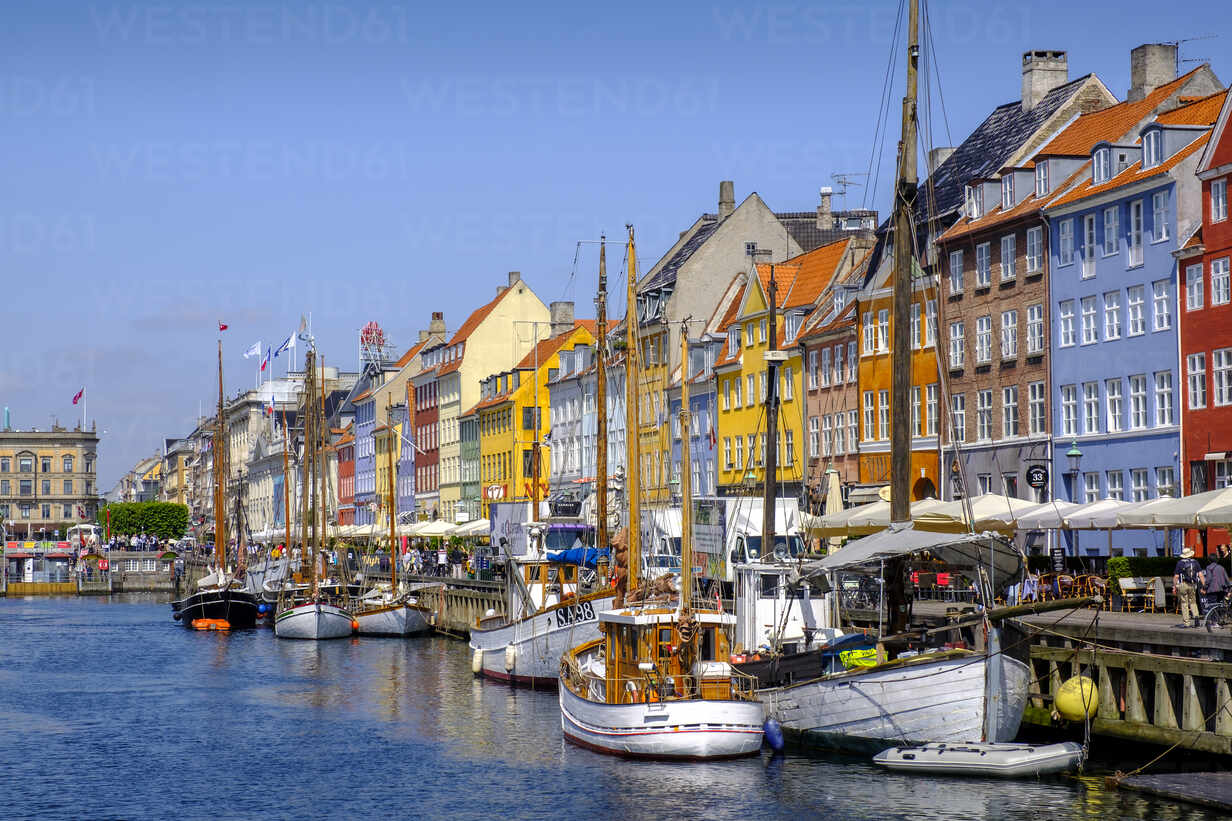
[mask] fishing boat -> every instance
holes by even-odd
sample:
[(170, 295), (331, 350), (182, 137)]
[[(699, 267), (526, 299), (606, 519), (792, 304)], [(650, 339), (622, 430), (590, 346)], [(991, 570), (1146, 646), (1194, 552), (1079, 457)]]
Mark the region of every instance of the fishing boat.
[[(469, 645), (472, 652), (472, 672), (477, 675), (527, 686), (557, 686), (561, 656), (571, 647), (599, 637), (597, 614), (612, 605), (615, 593), (606, 588), (583, 593), (578, 563), (551, 561), (544, 547), (542, 526), (532, 525), (529, 534), (534, 549), (524, 557), (513, 557), (504, 543), (508, 578), (506, 615), (493, 614), (479, 620), (470, 631)], [(596, 329), (596, 399), (597, 421), (596, 444), (597, 477), (607, 477), (606, 340), (606, 270), (605, 249), (601, 244)], [(595, 491), (596, 509), (596, 546), (608, 545), (607, 483), (597, 479)], [(532, 448), (532, 512), (538, 513), (539, 436), (535, 431)]]
[(393, 420), (389, 418), (387, 405), (386, 448), (387, 475), (385, 509), (388, 514), (389, 532), (390, 580), (388, 585), (376, 584), (363, 593), (354, 603), (353, 614), (359, 635), (392, 636), (409, 636), (429, 632), (433, 611), (399, 587), (398, 565), (397, 508), (394, 453), (397, 443)]
[(301, 467), (301, 525), (304, 554), (302, 566), (306, 565), (308, 576), (306, 587), (292, 582), (283, 585), (279, 593), (274, 624), (276, 636), (280, 638), (317, 640), (348, 637), (358, 628), (349, 609), (349, 592), (346, 584), (339, 584), (333, 594), (322, 583), (324, 574), (319, 565), (321, 558), (321, 542), (326, 531), (326, 513), (322, 502), (326, 495), (324, 485), (325, 461), (323, 452), (327, 443), (323, 401), (317, 395), (315, 349), (310, 345), (305, 361), (304, 426), (304, 456)]
[(883, 751), (872, 758), (875, 763), (892, 771), (964, 776), (976, 776), (1006, 778), (1026, 778), (1063, 773), (1076, 768), (1083, 760), (1083, 747), (1073, 741), (1046, 745), (969, 743), (938, 743), (912, 747), (894, 747)]
[[(699, 760), (730, 758), (757, 754), (763, 739), (763, 708), (754, 698), (754, 679), (736, 672), (729, 661), (735, 618), (708, 599), (694, 599), (690, 471), (681, 471), (682, 512), (680, 577), (663, 576), (652, 585), (638, 585), (641, 568), (640, 519), (639, 436), (626, 436), (628, 470), (626, 541), (616, 549), (617, 584), (614, 608), (598, 614), (600, 637), (572, 647), (561, 660), (560, 708), (563, 734), (570, 742), (603, 753), (636, 758)], [(626, 431), (638, 431), (637, 366), (639, 357), (634, 239), (630, 226), (628, 244), (628, 296), (626, 320)], [(682, 381), (681, 428), (682, 464), (689, 465), (689, 404), (687, 379)], [(688, 325), (681, 323), (682, 362), (687, 362)]]
[(1009, 742), (1016, 736), (1026, 703), (1030, 672), (1024, 663), (1002, 652), (999, 627), (981, 610), (976, 650), (944, 643), (939, 636), (910, 633), (906, 582), (910, 559), (924, 554), (977, 582), (985, 607), (994, 601), (994, 581), (1004, 586), (1022, 576), (1026, 560), (1013, 544), (993, 534), (935, 534), (914, 530), (910, 516), (911, 366), (909, 328), (913, 282), (914, 208), (917, 188), (915, 119), (919, 46), (918, 0), (909, 0), (907, 90), (904, 108), (894, 214), (890, 496), (890, 529), (853, 542), (822, 559), (800, 566), (800, 578), (822, 589), (840, 590), (840, 574), (859, 574), (877, 579), (876, 641), (859, 651), (827, 652), (827, 647), (762, 663), (756, 671), (768, 718), (780, 722), (785, 734), (808, 744), (874, 752), (889, 745), (937, 742)]
[(237, 567), (234, 573), (227, 571), (227, 546), (228, 542), (225, 492), (227, 473), (226, 424), (223, 403), (222, 348), (221, 338), (218, 343), (218, 402), (212, 446), (212, 471), (214, 511), (214, 570), (197, 582), (197, 589), (187, 597), (172, 604), (173, 617), (187, 628), (218, 629), (225, 624), (225, 629), (249, 628), (256, 625), (259, 613), (258, 597), (244, 587), (244, 557), (242, 547), (237, 557)]

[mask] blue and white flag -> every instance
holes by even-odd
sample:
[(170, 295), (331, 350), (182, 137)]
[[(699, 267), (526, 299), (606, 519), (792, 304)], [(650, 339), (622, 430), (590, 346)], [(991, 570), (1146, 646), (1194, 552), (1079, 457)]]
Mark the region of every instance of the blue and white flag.
[(244, 358), (250, 358), (254, 356), (260, 356), (262, 351), (262, 343), (259, 340), (243, 353)]
[(296, 337), (294, 333), (286, 339), (274, 353), (275, 358), (283, 352), (287, 351), (296, 346)]

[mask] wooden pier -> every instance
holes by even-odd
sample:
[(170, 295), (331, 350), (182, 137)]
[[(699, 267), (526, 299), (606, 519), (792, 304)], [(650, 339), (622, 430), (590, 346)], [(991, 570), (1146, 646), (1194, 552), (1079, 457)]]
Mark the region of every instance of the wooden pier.
[(406, 576), (404, 581), (417, 594), (421, 602), (431, 607), (435, 614), (434, 628), (440, 633), (459, 638), (467, 638), (472, 627), (491, 610), (502, 616), (505, 612), (505, 596), (504, 585), (500, 582), (457, 578), (448, 578), (425, 576)]

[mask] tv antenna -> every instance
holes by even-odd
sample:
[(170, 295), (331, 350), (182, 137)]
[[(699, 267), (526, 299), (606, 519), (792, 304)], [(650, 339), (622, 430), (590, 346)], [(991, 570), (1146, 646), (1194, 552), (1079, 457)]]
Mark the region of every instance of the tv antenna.
[(843, 210), (846, 210), (846, 198), (848, 187), (862, 187), (863, 183), (856, 180), (857, 177), (867, 177), (869, 174), (862, 172), (852, 172), (850, 173), (835, 173), (831, 174), (831, 179), (839, 189), (838, 194), (843, 198), (842, 203)]
[(1212, 58), (1206, 57), (1181, 58), (1181, 48), (1184, 43), (1203, 40), (1217, 39), (1218, 34), (1210, 34), (1195, 37), (1181, 39), (1174, 41), (1168, 41), (1168, 43), (1177, 47), (1176, 58), (1176, 72), (1178, 76), (1181, 74), (1181, 68), (1182, 64), (1191, 63), (1210, 63)]

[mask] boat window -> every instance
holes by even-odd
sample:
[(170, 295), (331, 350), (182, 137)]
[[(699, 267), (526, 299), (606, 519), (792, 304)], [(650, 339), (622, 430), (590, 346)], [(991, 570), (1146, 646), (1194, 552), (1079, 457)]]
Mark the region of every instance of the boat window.
[(761, 574), (761, 598), (773, 598), (777, 596), (780, 577), (776, 574)]
[[(798, 535), (775, 534), (775, 556), (797, 558), (805, 553), (805, 546), (802, 538)], [(758, 535), (749, 535), (744, 538), (749, 560), (756, 560), (762, 555), (762, 537)]]

